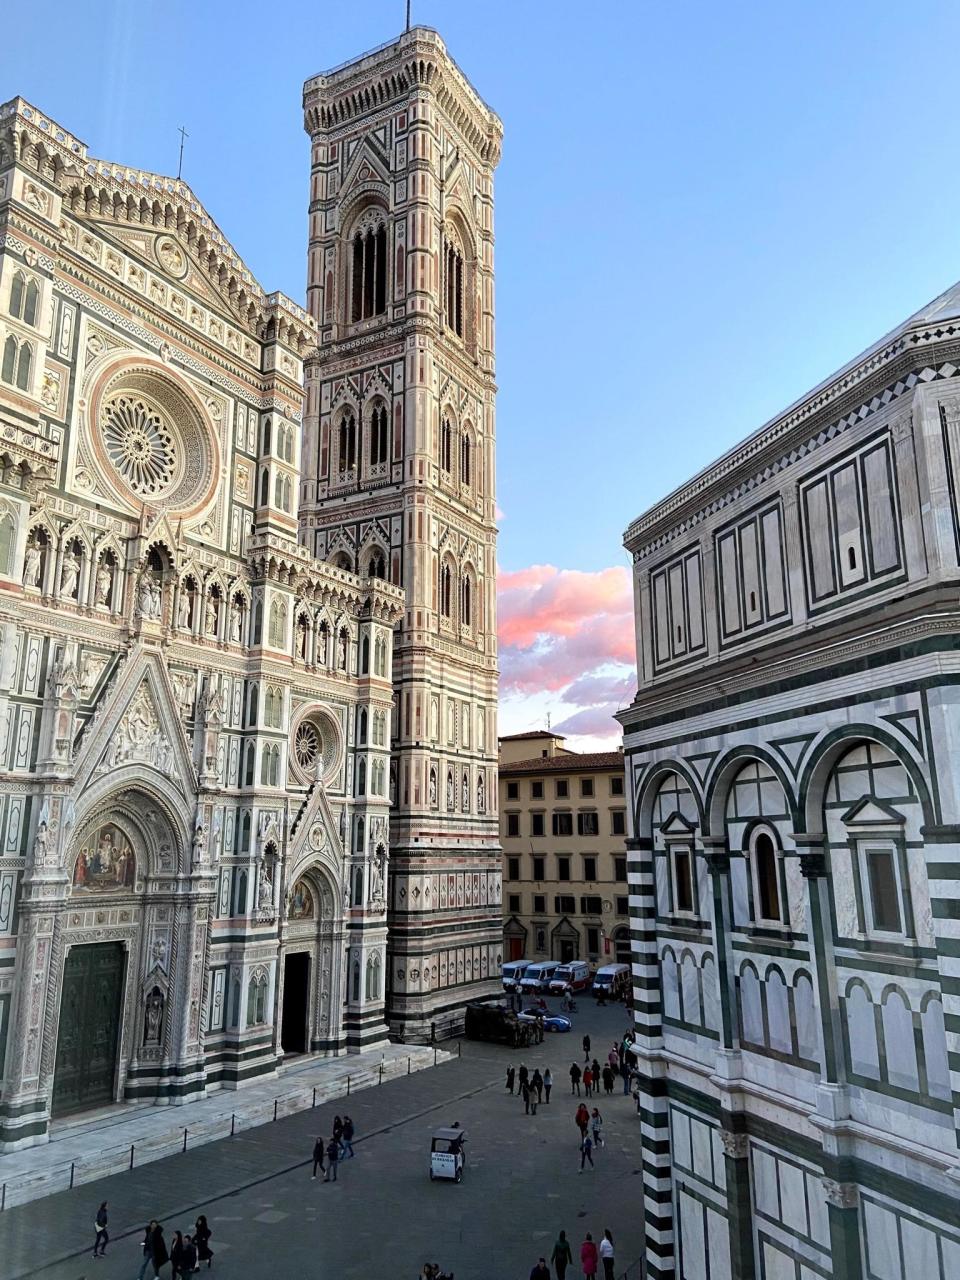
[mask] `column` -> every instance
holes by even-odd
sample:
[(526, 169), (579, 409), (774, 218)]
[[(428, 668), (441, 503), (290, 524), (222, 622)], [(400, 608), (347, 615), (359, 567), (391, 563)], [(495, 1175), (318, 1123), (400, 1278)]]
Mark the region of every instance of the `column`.
[(848, 1110), (845, 1092), (845, 1077), (842, 1049), (841, 1019), (834, 958), (829, 875), (822, 834), (796, 832), (793, 840), (800, 855), (800, 869), (806, 885), (808, 932), (815, 976), (821, 1031), (823, 1065), (818, 1097), (818, 1111), (827, 1118), (836, 1121), (846, 1119)]
[[(833, 1275), (839, 1280), (863, 1280), (859, 1211), (859, 1191), (857, 1185), (850, 1181), (838, 1181), (826, 1176), (822, 1181), (826, 1195), (831, 1245)], [(845, 1162), (841, 1160), (835, 1172), (842, 1172), (841, 1167)]]
[(722, 1112), (720, 1136), (724, 1149), (725, 1176), (727, 1196), (727, 1211), (729, 1232), (731, 1275), (740, 1280), (754, 1280), (756, 1275), (753, 1243), (749, 1162), (749, 1143), (745, 1128), (745, 1115)]

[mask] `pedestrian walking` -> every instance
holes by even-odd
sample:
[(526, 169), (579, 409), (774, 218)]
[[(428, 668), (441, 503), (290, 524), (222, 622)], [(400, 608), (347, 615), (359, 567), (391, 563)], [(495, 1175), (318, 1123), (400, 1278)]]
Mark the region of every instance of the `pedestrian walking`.
[(184, 1274), (186, 1277), (199, 1270), (197, 1258), (197, 1248), (194, 1240), (189, 1234), (183, 1237), (183, 1252)]
[(544, 1072), (543, 1077), (543, 1087), (545, 1095), (545, 1101), (547, 1105), (549, 1105), (550, 1099), (550, 1094), (553, 1082), (552, 1079), (552, 1075), (549, 1067), (547, 1067)]
[(589, 1124), (590, 1115), (588, 1110), (582, 1102), (578, 1107), (575, 1116), (575, 1122), (581, 1134), (581, 1138), (586, 1135)]
[(599, 1248), (599, 1255), (603, 1265), (604, 1273), (604, 1280), (614, 1280), (614, 1269), (615, 1263), (613, 1238), (609, 1229), (605, 1229)]
[(614, 1080), (614, 1075), (613, 1071), (609, 1065), (605, 1065), (602, 1069), (602, 1079), (604, 1091), (607, 1096), (612, 1095)]
[(586, 1162), (589, 1162), (591, 1168), (595, 1168), (592, 1156), (593, 1144), (589, 1133), (585, 1133), (582, 1139), (580, 1148), (581, 1154), (581, 1159), (579, 1172), (582, 1173)]
[(584, 1061), (589, 1064), (590, 1061), (590, 1049), (591, 1043), (589, 1035), (585, 1034), (582, 1040), (582, 1045), (585, 1056)]
[[(196, 1221), (194, 1232), (194, 1242), (196, 1246), (198, 1264), (206, 1261), (208, 1270), (211, 1268), (214, 1255), (209, 1246), (209, 1242), (212, 1232), (207, 1222), (205, 1215), (200, 1215)], [(322, 1155), (322, 1141), (320, 1145)]]
[(588, 1066), (584, 1069), (583, 1076), (583, 1082), (586, 1096), (590, 1097), (592, 1093), (592, 1089), (594, 1077), (590, 1066)]
[(592, 1109), (590, 1125), (592, 1133), (594, 1148), (598, 1149), (603, 1146), (602, 1128), (603, 1122), (602, 1115), (596, 1107)]
[(520, 1091), (522, 1100), (525, 1107), (525, 1114), (530, 1115), (530, 1110), (531, 1090), (528, 1082), (524, 1080)]
[(506, 1089), (512, 1096), (514, 1092), (514, 1088), (516, 1072), (514, 1067), (511, 1065), (507, 1067), (506, 1076)]
[(614, 1071), (618, 1070), (619, 1065), (618, 1046), (614, 1044), (608, 1054), (608, 1062), (610, 1066)]
[(337, 1180), (337, 1169), (339, 1158), (339, 1139), (336, 1137), (332, 1137), (327, 1146), (327, 1170), (324, 1177), (324, 1182), (331, 1182)]
[(108, 1220), (107, 1202), (103, 1201), (100, 1205), (95, 1218), (95, 1239), (92, 1258), (103, 1257), (110, 1238), (107, 1231)]
[(527, 1067), (521, 1063), (517, 1076), (519, 1088), (522, 1090), (523, 1085), (529, 1080), (529, 1073)]
[(591, 1070), (595, 1089), (599, 1091), (600, 1083), (600, 1066), (598, 1060), (594, 1057), (591, 1064)]
[(545, 1259), (541, 1257), (532, 1269), (530, 1273), (530, 1280), (551, 1280), (550, 1271), (546, 1263)]
[(571, 1081), (571, 1093), (580, 1096), (580, 1092), (581, 1070), (578, 1064), (574, 1063), (571, 1067), (569, 1073)]
[(554, 1265), (556, 1272), (557, 1280), (565, 1280), (567, 1267), (573, 1262), (573, 1257), (569, 1242), (566, 1237), (564, 1230), (560, 1230), (558, 1238), (554, 1246), (551, 1256), (551, 1261)]
[(321, 1174), (325, 1173), (324, 1162), (324, 1152), (325, 1148), (324, 1139), (318, 1135), (315, 1141), (312, 1155), (313, 1163), (312, 1180), (316, 1180), (318, 1168)]
[(161, 1268), (169, 1261), (169, 1256), (162, 1226), (157, 1222), (150, 1236), (150, 1260), (153, 1270), (154, 1277), (159, 1277)]
[(151, 1220), (145, 1228), (144, 1235), (142, 1242), (142, 1250), (143, 1258), (140, 1270), (138, 1276), (138, 1280), (144, 1280), (146, 1272), (152, 1261), (152, 1234), (157, 1225), (156, 1220)]
[(339, 1148), (341, 1142), (343, 1130), (343, 1122), (340, 1116), (336, 1115), (334, 1118), (332, 1133), (333, 1138), (337, 1143)]
[(630, 1084), (631, 1070), (625, 1059), (621, 1062), (620, 1071), (623, 1087), (623, 1096), (629, 1096), (630, 1088)]
[(588, 1231), (580, 1251), (582, 1272), (586, 1280), (596, 1280), (598, 1261), (598, 1251), (590, 1233)]
[(188, 1274), (184, 1259), (184, 1242), (182, 1234), (179, 1230), (173, 1233), (170, 1246), (171, 1280), (178, 1280)]
[(352, 1144), (354, 1135), (354, 1126), (352, 1120), (348, 1115), (344, 1115), (343, 1122), (343, 1129), (341, 1141), (341, 1158), (354, 1158), (354, 1153)]
[(536, 1068), (531, 1078), (530, 1083), (532, 1089), (536, 1090), (538, 1103), (542, 1102), (544, 1082), (538, 1067)]

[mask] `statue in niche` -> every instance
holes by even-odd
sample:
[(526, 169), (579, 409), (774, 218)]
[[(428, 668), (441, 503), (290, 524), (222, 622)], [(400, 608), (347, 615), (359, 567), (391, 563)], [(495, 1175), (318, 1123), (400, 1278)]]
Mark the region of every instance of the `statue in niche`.
[(328, 630), (325, 624), (321, 624), (319, 631), (318, 648), (318, 662), (322, 665), (326, 665), (328, 661)]
[(201, 862), (203, 858), (206, 841), (206, 834), (205, 827), (202, 820), (198, 820), (195, 830), (193, 840), (193, 858), (194, 864)]
[(25, 553), (23, 584), (30, 587), (39, 587), (42, 559), (42, 549), (35, 543), (28, 543)]
[(158, 579), (151, 575), (150, 580), (150, 611), (149, 615), (151, 619), (157, 620), (161, 617), (162, 607), (162, 596), (160, 583)]
[(448, 811), (454, 810), (454, 801), (455, 797), (453, 777), (452, 772), (448, 772), (446, 792), (446, 806)]
[(73, 549), (69, 548), (64, 556), (61, 573), (60, 592), (61, 596), (67, 598), (75, 598), (77, 593), (81, 563), (79, 557)]
[(468, 775), (464, 773), (462, 781), (461, 810), (465, 813), (469, 813), (469, 782)]
[(160, 1044), (164, 1006), (164, 997), (159, 987), (154, 987), (146, 1001), (145, 1012), (143, 1045), (147, 1046)]
[(206, 634), (215, 635), (217, 631), (218, 617), (217, 600), (211, 593), (207, 598), (205, 609), (204, 622)]
[(192, 618), (192, 603), (191, 592), (184, 586), (182, 586), (178, 597), (177, 612), (177, 625), (179, 629), (186, 630), (190, 629)]
[(371, 865), (371, 900), (375, 903), (382, 903), (384, 899), (384, 888), (386, 861), (386, 848), (381, 844), (377, 849)]
[(271, 909), (273, 904), (273, 890), (272, 883), (268, 876), (265, 863), (261, 868), (258, 889), (258, 906), (261, 911), (266, 911)]
[(307, 654), (308, 630), (306, 622), (302, 620), (298, 624), (298, 650), (300, 658), (305, 661)]
[(96, 573), (95, 582), (95, 605), (107, 607), (110, 603), (112, 583), (112, 571), (105, 561), (101, 561)]
[(242, 607), (239, 603), (235, 601), (231, 612), (230, 625), (230, 639), (232, 643), (241, 643), (242, 620)]
[(339, 636), (338, 649), (338, 660), (339, 668), (345, 671), (347, 668), (347, 632), (341, 631)]
[(477, 792), (477, 811), (481, 814), (485, 813), (485, 785), (483, 776), (478, 777)]
[(34, 860), (36, 865), (43, 865), (46, 861), (46, 857), (51, 838), (51, 833), (47, 821), (42, 818), (38, 826), (35, 838), (34, 851)]
[(438, 788), (436, 770), (431, 768), (429, 780), (429, 801), (430, 807), (437, 808), (438, 800)]

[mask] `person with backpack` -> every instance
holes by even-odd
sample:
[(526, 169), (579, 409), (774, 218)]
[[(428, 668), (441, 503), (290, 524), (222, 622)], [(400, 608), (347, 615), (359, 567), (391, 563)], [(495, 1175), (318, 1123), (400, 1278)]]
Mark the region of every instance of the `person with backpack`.
[(354, 1135), (354, 1127), (352, 1119), (348, 1115), (344, 1115), (343, 1120), (343, 1128), (341, 1140), (341, 1158), (354, 1158), (354, 1153), (352, 1143)]
[(591, 1042), (589, 1034), (584, 1034), (582, 1041), (582, 1046), (584, 1050), (585, 1057), (584, 1059), (585, 1063), (590, 1063), (590, 1052)]
[(192, 1237), (189, 1234), (183, 1237), (182, 1268), (182, 1274), (186, 1277), (199, 1269), (197, 1258), (197, 1249)]
[(323, 1181), (328, 1182), (337, 1181), (337, 1169), (339, 1158), (339, 1138), (334, 1135), (329, 1142), (326, 1150), (328, 1165)]
[(536, 1091), (538, 1103), (542, 1102), (544, 1083), (543, 1078), (540, 1073), (539, 1068), (534, 1070), (530, 1083), (531, 1089)]
[(108, 1221), (107, 1202), (103, 1201), (100, 1205), (95, 1218), (95, 1228), (96, 1232), (92, 1258), (104, 1257), (109, 1237), (107, 1230)]
[(560, 1230), (559, 1235), (552, 1252), (551, 1259), (556, 1271), (557, 1280), (565, 1280), (567, 1267), (573, 1262), (572, 1251), (564, 1230)]

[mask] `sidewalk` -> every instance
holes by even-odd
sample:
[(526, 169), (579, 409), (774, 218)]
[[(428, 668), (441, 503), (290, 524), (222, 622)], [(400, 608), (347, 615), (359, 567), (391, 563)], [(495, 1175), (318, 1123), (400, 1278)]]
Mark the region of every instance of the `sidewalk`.
[(391, 1045), (384, 1049), (330, 1059), (296, 1060), (267, 1081), (234, 1090), (218, 1090), (208, 1097), (179, 1106), (121, 1104), (55, 1124), (49, 1143), (0, 1156), (0, 1208), (9, 1208), (163, 1158), (376, 1085), (382, 1080), (417, 1072), (456, 1056), (435, 1047)]

